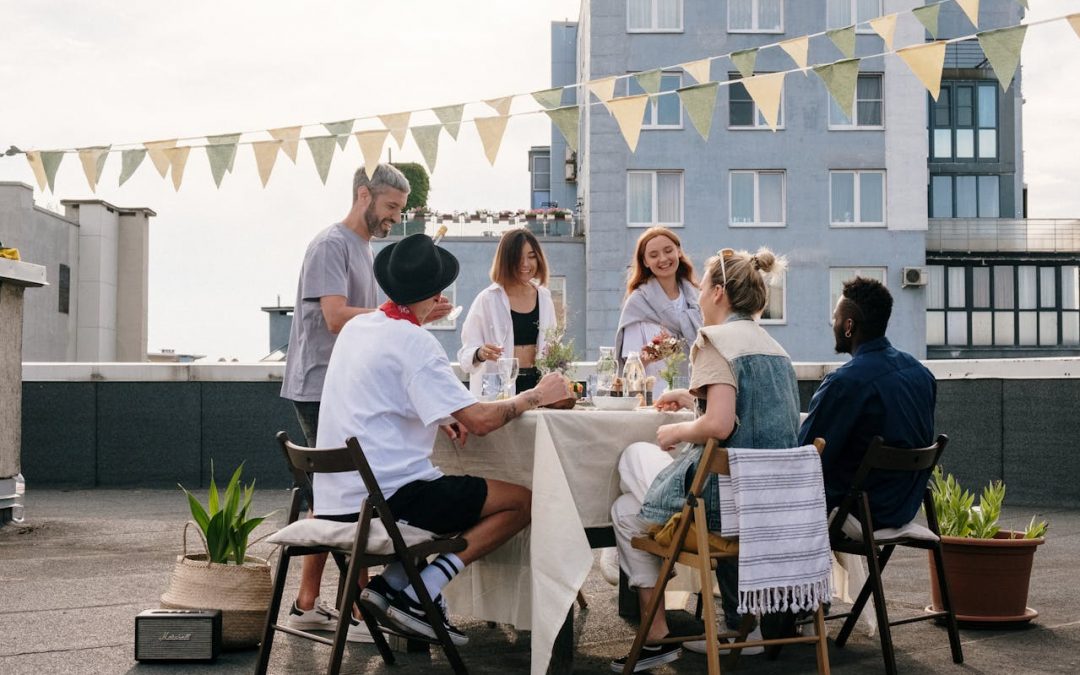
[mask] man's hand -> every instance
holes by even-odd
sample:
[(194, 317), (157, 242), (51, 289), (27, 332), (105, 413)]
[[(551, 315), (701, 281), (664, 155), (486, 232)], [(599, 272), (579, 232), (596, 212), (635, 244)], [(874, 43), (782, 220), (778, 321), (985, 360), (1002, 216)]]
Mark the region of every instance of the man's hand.
[(457, 422), (445, 425), (440, 425), (440, 429), (459, 447), (463, 447), (467, 441), (468, 432), (466, 428)]
[(561, 373), (552, 372), (544, 376), (539, 382), (534, 390), (540, 394), (540, 401), (539, 406), (545, 406), (568, 398), (572, 395), (569, 386), (569, 382)]
[(675, 449), (676, 445), (684, 440), (681, 433), (684, 423), (676, 423), (672, 424), (663, 425), (657, 429), (657, 443), (662, 450), (670, 452)]
[(682, 409), (693, 409), (696, 404), (695, 398), (685, 389), (665, 391), (654, 403), (654, 407), (662, 411), (673, 412)]
[(440, 295), (432, 309), (428, 314), (423, 323), (431, 323), (439, 320), (447, 316), (452, 311), (453, 307), (452, 303), (444, 296)]

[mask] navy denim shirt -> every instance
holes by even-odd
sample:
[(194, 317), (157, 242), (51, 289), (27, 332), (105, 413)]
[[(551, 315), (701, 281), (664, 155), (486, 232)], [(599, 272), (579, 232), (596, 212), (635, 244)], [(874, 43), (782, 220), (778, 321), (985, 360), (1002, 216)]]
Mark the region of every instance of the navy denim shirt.
[[(908, 448), (930, 446), (934, 440), (934, 413), (936, 401), (936, 382), (930, 371), (911, 355), (892, 347), (887, 338), (882, 337), (860, 345), (851, 361), (826, 376), (810, 402), (809, 415), (800, 430), (799, 443), (806, 444), (818, 437), (825, 438), (826, 445), (822, 458), (827, 504), (830, 510), (839, 505), (848, 490), (872, 438), (880, 434), (887, 445)], [(918, 511), (929, 475), (928, 470), (914, 474), (910, 472), (876, 471), (868, 476), (866, 484), (874, 528), (897, 527), (912, 521)]]

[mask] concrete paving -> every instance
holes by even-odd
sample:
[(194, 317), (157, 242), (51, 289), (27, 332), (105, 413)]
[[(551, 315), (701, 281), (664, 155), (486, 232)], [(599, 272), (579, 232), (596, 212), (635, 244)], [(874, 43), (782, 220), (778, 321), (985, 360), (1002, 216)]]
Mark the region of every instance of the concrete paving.
[[(47, 491), (30, 489), (25, 525), (0, 527), (0, 672), (5, 675), (65, 673), (252, 673), (256, 650), (228, 652), (210, 665), (144, 665), (133, 660), (134, 616), (141, 610), (156, 607), (180, 548), (182, 523), (187, 519), (187, 506), (180, 491), (156, 490)], [(1075, 569), (1080, 552), (1080, 510), (1046, 510), (1041, 514), (1052, 523), (1048, 541), (1036, 555), (1029, 604), (1041, 613), (1030, 625), (1014, 630), (961, 629), (966, 664), (952, 665), (945, 630), (927, 622), (894, 628), (899, 670), (904, 673), (1080, 673), (1080, 586)], [(588, 610), (575, 610), (576, 649), (571, 672), (608, 672), (608, 661), (627, 652), (635, 628), (616, 614), (617, 595), (594, 568), (583, 589), (589, 601)], [(454, 617), (471, 639), (461, 654), (473, 673), (528, 673), (530, 635), (507, 626), (490, 627), (484, 622)], [(886, 591), (894, 619), (920, 611), (928, 602), (925, 554), (898, 552), (886, 573)], [(450, 672), (441, 652), (398, 654), (398, 666), (385, 667), (372, 646), (348, 646), (342, 673), (399, 673)], [(276, 639), (271, 673), (317, 673), (325, 669), (328, 647), (283, 635)], [(858, 632), (843, 650), (829, 644), (833, 673), (884, 672), (878, 642)], [(812, 648), (787, 647), (776, 661), (744, 656), (737, 671), (752, 673), (815, 673)], [(282, 509), (272, 520), (284, 523), (285, 491), (266, 491), (256, 498), (256, 513)], [(678, 663), (653, 671), (659, 673), (704, 673), (705, 657), (687, 653)], [(1019, 508), (1009, 512), (1005, 524), (1020, 528), (1038, 508)], [(677, 626), (693, 623), (691, 614), (674, 610), (669, 616)], [(327, 571), (324, 596), (332, 596), (337, 575)]]

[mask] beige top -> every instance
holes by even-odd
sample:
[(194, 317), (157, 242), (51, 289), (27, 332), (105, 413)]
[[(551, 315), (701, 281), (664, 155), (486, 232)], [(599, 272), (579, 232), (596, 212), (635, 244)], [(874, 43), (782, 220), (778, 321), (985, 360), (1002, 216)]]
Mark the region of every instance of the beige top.
[(697, 398), (705, 399), (707, 386), (715, 384), (727, 384), (738, 390), (738, 382), (729, 363), (706, 336), (703, 330), (698, 336), (692, 347), (690, 356), (691, 368), (690, 393)]

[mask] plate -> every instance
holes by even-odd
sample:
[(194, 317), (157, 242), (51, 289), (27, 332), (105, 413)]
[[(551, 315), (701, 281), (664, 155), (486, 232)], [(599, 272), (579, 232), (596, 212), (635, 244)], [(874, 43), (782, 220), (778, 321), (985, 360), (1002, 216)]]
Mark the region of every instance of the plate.
[(638, 397), (622, 397), (600, 396), (593, 396), (592, 401), (596, 409), (605, 410), (629, 411), (637, 408), (639, 404)]

